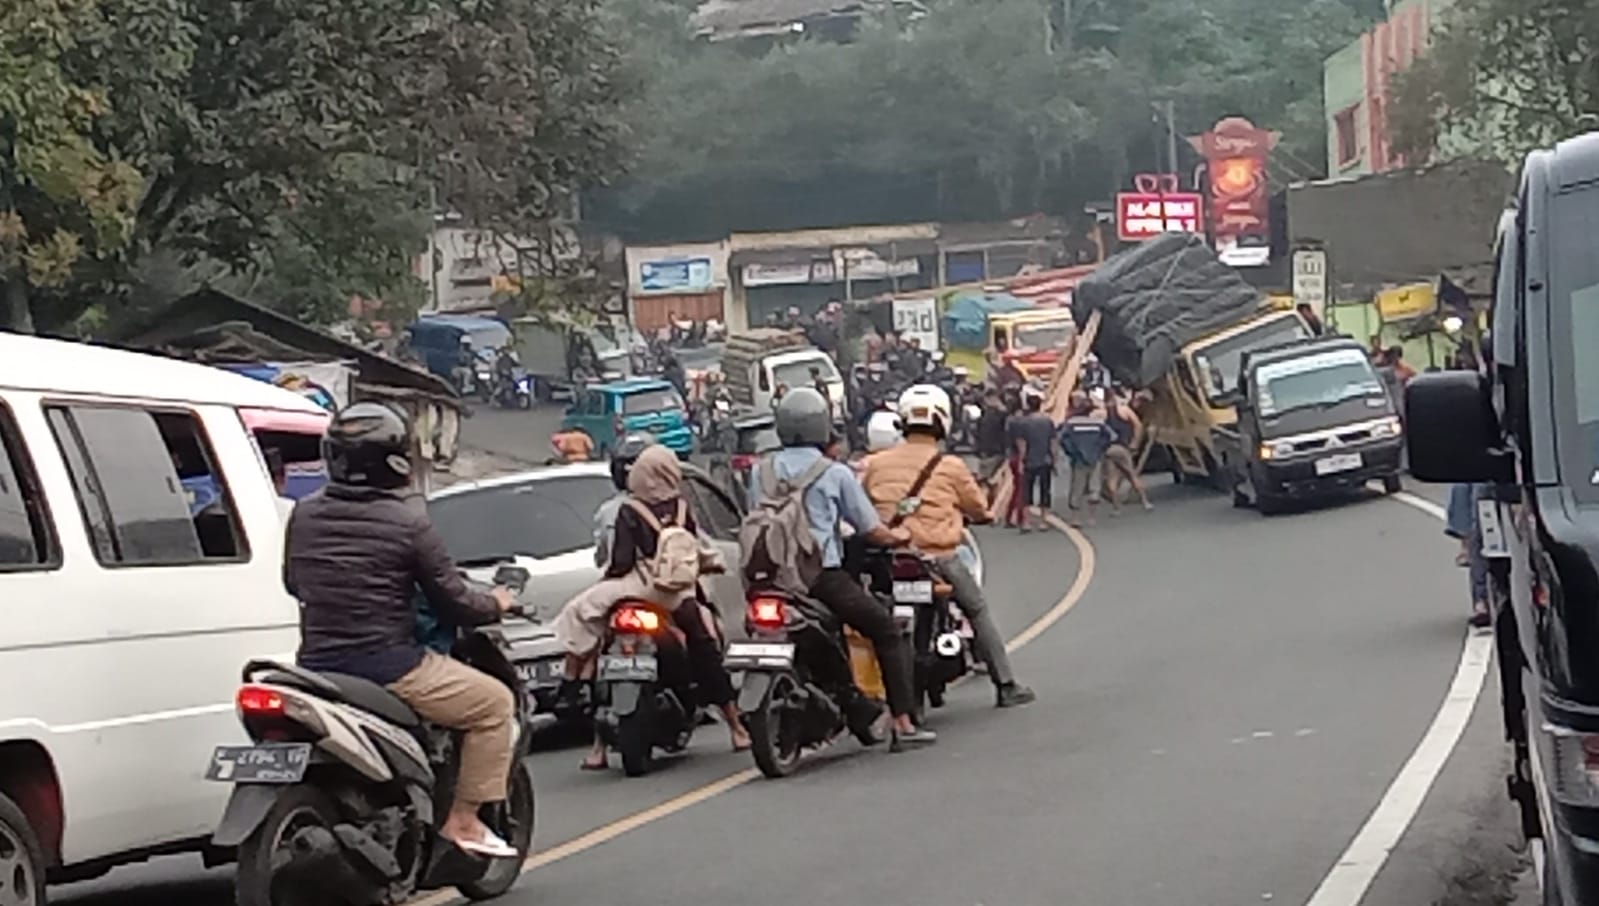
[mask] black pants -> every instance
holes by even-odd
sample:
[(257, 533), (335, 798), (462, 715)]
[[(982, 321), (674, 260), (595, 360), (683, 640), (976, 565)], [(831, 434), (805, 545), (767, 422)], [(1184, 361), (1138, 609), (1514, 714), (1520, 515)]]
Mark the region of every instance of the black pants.
[(1024, 498), (1029, 505), (1047, 509), (1052, 506), (1052, 482), (1054, 471), (1053, 464), (1043, 466), (1027, 466), (1024, 471)]
[(720, 646), (705, 624), (701, 611), (701, 604), (697, 598), (690, 598), (681, 604), (674, 613), (674, 622), (683, 632), (686, 638), (686, 652), (690, 673), (698, 687), (699, 697), (704, 704), (722, 706), (734, 701), (734, 692), (730, 677), (724, 666)]
[[(868, 639), (873, 646), (881, 666), (890, 712), (896, 716), (913, 714), (916, 702), (912, 678), (911, 652), (890, 612), (875, 599), (845, 570), (837, 568), (823, 570), (811, 587), (811, 594), (849, 626)], [(848, 681), (853, 687), (853, 677)]]

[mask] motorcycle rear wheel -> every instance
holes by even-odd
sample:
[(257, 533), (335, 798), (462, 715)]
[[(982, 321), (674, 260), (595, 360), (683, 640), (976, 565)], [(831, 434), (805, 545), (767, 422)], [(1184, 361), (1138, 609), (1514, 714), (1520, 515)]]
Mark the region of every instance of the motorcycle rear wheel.
[(498, 897), (507, 892), (521, 875), (524, 862), (531, 852), (535, 825), (535, 793), (531, 772), (525, 764), (519, 762), (513, 766), (506, 801), (484, 807), (480, 816), (488, 826), (517, 850), (518, 858), (493, 860), (489, 869), (478, 881), (458, 886), (458, 891), (470, 900), (484, 900)]
[(282, 791), (257, 828), (237, 849), (236, 903), (240, 906), (309, 906), (309, 902), (295, 899), (282, 890), (274, 890), (273, 864), (276, 853), (300, 830), (310, 826), (321, 826), (331, 830), (338, 821), (338, 812), (333, 802), (319, 789), (308, 784), (297, 784)]
[(765, 777), (776, 779), (790, 775), (798, 764), (800, 752), (800, 729), (795, 723), (799, 719), (787, 705), (787, 700), (798, 688), (796, 677), (790, 673), (782, 673), (774, 676), (759, 705), (748, 717), (748, 728), (752, 741), (751, 751), (757, 766)]
[(654, 768), (654, 755), (653, 722), (648, 714), (641, 710), (619, 719), (616, 729), (616, 746), (622, 762), (624, 774), (629, 777), (639, 777), (649, 774)]

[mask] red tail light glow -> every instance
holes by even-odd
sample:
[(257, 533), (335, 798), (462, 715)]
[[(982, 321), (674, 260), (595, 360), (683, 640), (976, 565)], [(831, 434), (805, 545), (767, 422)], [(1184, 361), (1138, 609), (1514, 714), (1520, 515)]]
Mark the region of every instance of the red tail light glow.
[(783, 599), (775, 597), (756, 597), (748, 603), (748, 619), (755, 628), (769, 630), (781, 629), (786, 623), (786, 605)]
[(277, 692), (265, 687), (246, 685), (239, 688), (236, 699), (238, 708), (243, 715), (256, 717), (267, 716), (284, 716), (285, 706), (282, 696)]
[(614, 611), (611, 618), (612, 629), (617, 632), (637, 634), (641, 633), (652, 634), (661, 628), (661, 619), (659, 614), (647, 608), (631, 606), (622, 606)]
[(892, 559), (891, 571), (892, 579), (907, 580), (923, 579), (928, 577), (927, 568), (921, 560), (915, 557), (907, 556), (897, 556)]

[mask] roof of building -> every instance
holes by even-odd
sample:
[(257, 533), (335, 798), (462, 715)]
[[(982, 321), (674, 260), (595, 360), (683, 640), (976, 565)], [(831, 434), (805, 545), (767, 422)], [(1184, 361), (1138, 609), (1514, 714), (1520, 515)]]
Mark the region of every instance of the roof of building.
[(120, 398), (241, 406), (325, 414), (324, 410), (301, 394), (216, 368), (157, 356), (90, 344), (0, 332), (0, 388)]
[(715, 40), (741, 36), (748, 37), (781, 33), (794, 30), (794, 26), (822, 20), (855, 18), (892, 5), (907, 6), (920, 10), (923, 6), (920, 0), (707, 0), (700, 5), (691, 18), (690, 25), (697, 34)]

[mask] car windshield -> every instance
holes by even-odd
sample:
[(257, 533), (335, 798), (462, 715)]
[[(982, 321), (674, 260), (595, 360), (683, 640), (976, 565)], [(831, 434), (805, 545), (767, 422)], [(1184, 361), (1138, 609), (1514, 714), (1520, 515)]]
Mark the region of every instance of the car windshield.
[(1564, 335), (1565, 342), (1555, 355), (1569, 358), (1553, 370), (1562, 386), (1556, 396), (1576, 424), (1576, 431), (1557, 431), (1562, 450), (1564, 481), (1584, 503), (1599, 503), (1599, 357), (1593, 353), (1599, 346), (1599, 256), (1594, 255), (1594, 236), (1599, 234), (1599, 190), (1590, 188), (1557, 197), (1552, 208), (1551, 255), (1556, 335)]
[(1263, 366), (1257, 373), (1257, 404), (1262, 415), (1268, 417), (1303, 408), (1334, 405), (1345, 400), (1384, 394), (1384, 386), (1363, 353), (1355, 350), (1348, 350)]
[(1308, 330), (1298, 317), (1283, 317), (1255, 327), (1238, 334), (1200, 347), (1194, 351), (1193, 356), (1200, 378), (1207, 383), (1207, 394), (1213, 403), (1217, 403), (1229, 392), (1236, 388), (1243, 354), (1248, 351), (1275, 346), (1309, 337)]
[(482, 563), (515, 554), (545, 559), (593, 546), (593, 516), (598, 507), (614, 493), (613, 483), (607, 475), (577, 475), (486, 487), (437, 497), (429, 502), (429, 514), (457, 563)]
[(1048, 349), (1064, 347), (1070, 340), (1074, 331), (1074, 326), (1068, 322), (1048, 322), (1032, 324), (1019, 324), (1015, 327), (1012, 348)]
[(811, 368), (817, 369), (822, 379), (829, 382), (841, 380), (839, 373), (831, 360), (823, 356), (781, 363), (772, 367), (775, 381), (790, 388), (813, 385), (815, 380), (810, 373)]
[(630, 393), (622, 398), (622, 412), (629, 415), (649, 413), (683, 408), (683, 400), (676, 390), (671, 388), (664, 388)]

